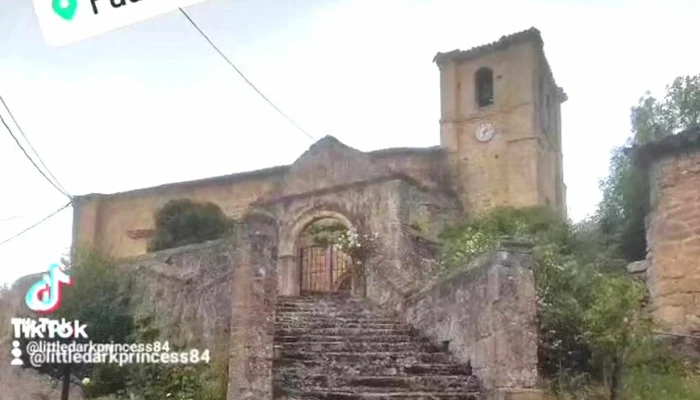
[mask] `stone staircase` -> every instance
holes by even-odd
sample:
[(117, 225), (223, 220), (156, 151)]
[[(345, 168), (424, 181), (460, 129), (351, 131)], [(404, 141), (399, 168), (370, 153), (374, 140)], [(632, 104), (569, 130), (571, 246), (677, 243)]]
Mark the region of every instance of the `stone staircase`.
[(394, 317), (363, 300), (345, 295), (335, 294), (320, 296), (279, 297), (275, 317), (275, 350), (273, 392), (275, 399), (299, 400), (338, 400), (401, 399), (424, 400), (430, 399), (477, 400), (482, 399), (479, 382), (467, 366), (455, 363), (450, 355), (421, 337)]

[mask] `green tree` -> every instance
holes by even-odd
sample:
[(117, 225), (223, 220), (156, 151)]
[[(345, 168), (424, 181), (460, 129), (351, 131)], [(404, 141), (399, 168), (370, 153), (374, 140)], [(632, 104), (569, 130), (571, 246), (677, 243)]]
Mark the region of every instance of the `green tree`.
[(631, 108), (631, 122), (633, 135), (624, 146), (614, 150), (611, 157), (608, 176), (601, 182), (603, 197), (596, 215), (603, 233), (607, 235), (611, 243), (617, 246), (629, 261), (643, 259), (646, 255), (646, 244), (644, 219), (649, 211), (649, 189), (646, 177), (623, 152), (623, 148), (635, 144), (641, 144), (700, 125), (700, 75), (679, 77), (666, 87), (665, 96), (660, 100), (655, 98), (648, 92), (640, 99), (637, 105)]
[[(80, 250), (75, 253), (70, 261), (63, 260), (64, 267), (72, 280), (72, 285), (63, 288), (61, 307), (50, 317), (54, 319), (76, 320), (86, 325), (87, 339), (82, 338), (69, 340), (81, 343), (91, 341), (98, 343), (125, 343), (132, 333), (133, 325), (129, 310), (130, 303), (129, 288), (124, 285), (119, 269), (110, 259), (92, 251)], [(96, 376), (100, 379), (91, 379), (95, 384), (89, 388), (85, 388), (89, 395), (98, 396), (116, 393), (125, 388), (127, 377), (125, 370), (112, 367), (108, 364), (45, 364), (36, 369), (40, 372), (62, 380), (63, 384), (62, 400), (68, 399), (71, 384), (82, 386), (82, 380), (87, 377)], [(30, 365), (27, 358), (24, 365)]]
[(610, 244), (618, 248), (628, 261), (640, 260), (646, 258), (646, 248), (645, 217), (649, 210), (649, 188), (648, 180), (644, 172), (635, 166), (630, 158), (623, 152), (623, 148), (616, 148), (610, 160), (609, 175), (600, 184), (603, 197), (597, 211), (597, 219), (601, 232), (605, 234)]
[(227, 218), (219, 206), (211, 202), (199, 203), (186, 199), (177, 199), (167, 203), (155, 214), (155, 234), (148, 246), (150, 252), (218, 239), (226, 235), (232, 227), (232, 221)]
[(604, 279), (597, 279), (590, 307), (584, 312), (585, 332), (585, 338), (598, 362), (603, 365), (603, 378), (608, 382), (611, 400), (619, 399), (622, 394), (624, 369), (629, 357), (651, 337), (650, 321), (643, 311), (643, 306), (645, 298), (645, 290), (642, 285), (626, 276), (607, 275)]
[(700, 74), (695, 76), (685, 76), (677, 77), (667, 88), (663, 100), (657, 100), (647, 91), (639, 101), (637, 105), (631, 109), (631, 120), (635, 143), (641, 143), (659, 139), (665, 136), (677, 133), (683, 130), (700, 125)]

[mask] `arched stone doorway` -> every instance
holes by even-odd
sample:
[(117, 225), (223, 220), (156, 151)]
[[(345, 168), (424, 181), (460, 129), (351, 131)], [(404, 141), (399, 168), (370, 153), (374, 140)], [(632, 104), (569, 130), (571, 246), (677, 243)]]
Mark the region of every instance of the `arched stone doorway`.
[(353, 261), (351, 257), (342, 250), (338, 243), (339, 238), (345, 234), (350, 228), (348, 221), (332, 216), (322, 216), (306, 224), (298, 235), (294, 245), (295, 249), (297, 264), (299, 288), (300, 294), (308, 294), (338, 292), (352, 292), (354, 286), (352, 273)]

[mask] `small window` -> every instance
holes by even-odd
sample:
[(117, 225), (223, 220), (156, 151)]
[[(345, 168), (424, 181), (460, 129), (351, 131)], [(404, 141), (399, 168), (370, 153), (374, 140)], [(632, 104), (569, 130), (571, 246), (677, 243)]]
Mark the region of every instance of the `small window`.
[(478, 70), (475, 77), (476, 83), (476, 91), (477, 103), (480, 108), (488, 106), (494, 103), (493, 71), (489, 68), (483, 67)]

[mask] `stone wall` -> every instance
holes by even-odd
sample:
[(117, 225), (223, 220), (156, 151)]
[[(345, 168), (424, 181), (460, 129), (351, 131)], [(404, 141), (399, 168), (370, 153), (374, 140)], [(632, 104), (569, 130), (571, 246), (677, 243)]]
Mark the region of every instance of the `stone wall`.
[(246, 217), (237, 227), (234, 237), (157, 252), (131, 260), (121, 267), (138, 276), (133, 293), (137, 312), (154, 315), (163, 339), (185, 346), (211, 349), (212, 363), (228, 365), (228, 398), (271, 398), (273, 312), (276, 295), (277, 228), (275, 222), (263, 215), (252, 214)]
[(652, 301), (652, 309), (655, 320), (663, 328), (677, 332), (688, 333), (693, 331), (700, 332), (700, 149), (694, 151), (665, 156), (651, 163), (649, 170), (651, 189), (651, 202), (652, 210), (648, 217), (647, 232), (648, 258), (651, 262), (646, 279)]
[(385, 166), (395, 172), (399, 172), (408, 176), (419, 182), (423, 185), (435, 189), (444, 189), (449, 188), (450, 183), (447, 168), (445, 161), (445, 154), (441, 147), (431, 147), (427, 148), (400, 148), (386, 149), (368, 153), (372, 161), (377, 164)]
[(136, 256), (146, 254), (148, 241), (153, 233), (155, 212), (170, 200), (185, 198), (202, 202), (212, 202), (218, 205), (228, 217), (240, 218), (252, 203), (271, 190), (279, 181), (288, 167), (276, 167), (269, 169), (196, 181), (179, 183), (109, 195), (96, 194), (78, 197), (74, 202), (73, 243), (87, 245), (118, 258)]
[[(367, 169), (367, 163), (388, 173), (399, 172), (415, 179), (423, 184), (434, 188), (447, 186), (443, 153), (439, 148), (413, 149), (387, 149), (374, 152), (363, 153), (340, 144), (348, 149), (340, 152), (341, 157), (332, 151), (335, 146), (327, 146), (338, 140), (324, 138), (300, 158), (308, 158), (310, 152), (316, 163), (315, 168), (302, 167), (309, 171), (303, 174), (294, 174), (300, 163), (254, 171), (186, 182), (167, 184), (155, 187), (108, 195), (94, 194), (77, 197), (74, 201), (74, 243), (88, 245), (117, 257), (131, 257), (145, 254), (148, 240), (153, 234), (155, 212), (167, 202), (174, 199), (187, 198), (196, 201), (208, 201), (219, 205), (225, 214), (232, 218), (239, 218), (247, 212), (252, 204), (269, 196), (275, 197), (276, 190), (284, 189), (281, 195), (315, 190), (322, 187), (335, 186), (349, 182), (348, 175), (356, 176), (354, 180), (366, 180), (379, 175), (374, 171)], [(364, 165), (354, 163), (351, 167), (339, 162), (346, 151), (353, 151), (356, 158), (365, 158), (368, 162)], [(299, 179), (289, 179), (281, 185), (287, 175), (296, 175)], [(312, 151), (319, 147), (325, 151)]]
[(236, 238), (227, 238), (219, 240), (161, 251), (130, 260), (121, 265), (125, 273), (135, 277), (132, 290), (134, 311), (137, 315), (153, 315), (163, 339), (182, 346), (208, 348), (217, 355), (223, 354), (215, 350), (217, 345), (228, 342), (231, 314), (232, 279), (237, 257)]
[(397, 247), (396, 251), (401, 267), (401, 271), (388, 271), (384, 267), (379, 275), (382, 279), (379, 285), (384, 293), (380, 301), (390, 307), (395, 307), (408, 295), (423, 286), (437, 267), (440, 250), (438, 235), (446, 226), (458, 218), (461, 212), (459, 200), (440, 193), (436, 193), (408, 182), (400, 182), (397, 188), (395, 199), (397, 206), (397, 212), (395, 224), (400, 228), (397, 233)]
[[(387, 178), (371, 182), (363, 182), (310, 193), (300, 196), (291, 196), (277, 199), (272, 203), (262, 206), (279, 220), (280, 242), (280, 265), (278, 269), (280, 276), (280, 295), (298, 295), (300, 272), (296, 253), (299, 234), (311, 223), (321, 218), (333, 218), (361, 232), (373, 232), (378, 234), (384, 260), (396, 260), (398, 249), (396, 215), (394, 194), (399, 183), (396, 179)], [(372, 281), (373, 277), (369, 276), (368, 281)]]
[(277, 228), (275, 221), (264, 216), (254, 214), (246, 217), (237, 227), (234, 237), (159, 252), (133, 259), (121, 266), (138, 277), (133, 292), (137, 312), (154, 315), (163, 339), (185, 346), (211, 349), (212, 363), (228, 365), (228, 400), (241, 398), (260, 399), (271, 399), (273, 314), (276, 297)]
[[(228, 366), (228, 400), (244, 398), (255, 399), (271, 399), (272, 381), (271, 359), (272, 355), (273, 311), (276, 295), (277, 228), (275, 221), (261, 215), (249, 215), (239, 224), (233, 237), (166, 250), (122, 261), (118, 266), (125, 274), (132, 274), (131, 287), (133, 310), (136, 316), (154, 316), (154, 326), (160, 330), (160, 339), (185, 348), (210, 349), (211, 367)], [(31, 371), (9, 366), (9, 351), (0, 356), (0, 384), (4, 393), (0, 398), (10, 400), (24, 400), (43, 393), (49, 400), (58, 400), (60, 389), (57, 382)], [(11, 290), (0, 293), (0, 308), (4, 317), (0, 321), (0, 343), (10, 350), (11, 335), (10, 317), (34, 316), (24, 305), (24, 296), (27, 290), (42, 274), (37, 274), (20, 279)], [(77, 387), (71, 395), (81, 399), (80, 391)]]
[[(534, 389), (537, 379), (537, 341), (536, 294), (532, 269), (533, 261), (528, 248), (513, 244), (504, 244), (494, 251), (479, 258), (467, 269), (437, 282), (406, 299), (402, 306), (402, 314), (407, 322), (438, 343), (448, 341), (450, 351), (462, 362), (470, 362), (475, 375), (479, 376), (494, 398), (527, 398), (537, 393)], [(503, 397), (505, 392), (512, 397)]]
[(274, 318), (274, 311), (277, 293), (277, 277), (276, 273), (278, 242), (276, 224), (274, 220), (262, 215), (252, 215), (245, 219), (246, 230), (239, 230), (239, 264), (234, 271), (231, 304), (232, 316), (229, 355), (229, 373), (228, 400), (247, 399), (272, 399), (272, 373)]

